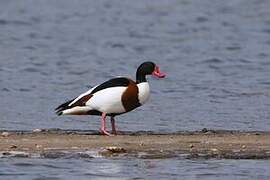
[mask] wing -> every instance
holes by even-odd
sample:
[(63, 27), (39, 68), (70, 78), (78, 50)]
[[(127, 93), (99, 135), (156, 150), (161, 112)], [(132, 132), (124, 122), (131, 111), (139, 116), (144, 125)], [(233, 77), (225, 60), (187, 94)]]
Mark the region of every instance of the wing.
[(84, 106), (85, 104), (92, 96), (91, 91), (92, 93), (92, 90), (96, 87), (94, 87), (92, 88), (86, 92), (77, 97), (62, 104), (56, 108), (55, 109), (55, 110), (57, 114), (61, 115), (61, 112), (67, 109), (74, 108), (72, 107), (79, 106)]
[(118, 77), (120, 78), (114, 78), (107, 81), (99, 85), (94, 87), (88, 91), (82, 94), (69, 103), (69, 106), (73, 106), (71, 107), (78, 106), (84, 106), (87, 101), (97, 92), (103, 90), (107, 88), (116, 87), (127, 87), (129, 83), (129, 79), (122, 77)]
[(112, 87), (127, 87), (129, 83), (129, 78), (119, 77), (118, 78), (114, 78), (107, 81), (99, 85), (92, 88), (86, 92), (73, 99), (62, 104), (56, 108), (55, 109), (57, 113), (70, 108), (77, 106), (85, 106), (85, 104), (94, 94), (95, 93), (104, 89)]

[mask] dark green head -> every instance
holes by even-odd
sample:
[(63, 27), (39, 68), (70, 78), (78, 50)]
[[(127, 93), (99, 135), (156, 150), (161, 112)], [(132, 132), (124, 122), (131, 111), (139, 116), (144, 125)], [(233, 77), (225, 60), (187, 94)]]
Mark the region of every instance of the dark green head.
[(160, 72), (159, 67), (154, 63), (150, 61), (148, 61), (143, 63), (137, 68), (136, 77), (136, 81), (137, 83), (146, 82), (146, 75), (152, 75), (159, 78), (163, 78), (165, 77), (165, 73)]

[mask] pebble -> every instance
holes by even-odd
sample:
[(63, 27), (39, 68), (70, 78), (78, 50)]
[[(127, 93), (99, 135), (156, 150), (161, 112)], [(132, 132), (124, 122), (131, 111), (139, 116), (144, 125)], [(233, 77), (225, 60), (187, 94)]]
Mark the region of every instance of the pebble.
[(190, 144), (189, 147), (192, 148), (195, 146), (192, 144)]
[(7, 137), (11, 134), (8, 132), (3, 132), (2, 131), (1, 136), (6, 137)]
[(109, 146), (111, 147), (106, 147), (105, 149), (113, 153), (125, 153), (126, 151), (124, 148), (115, 146)]
[(38, 148), (42, 148), (42, 145), (35, 144), (35, 147)]
[(10, 145), (9, 147), (10, 149), (14, 149), (18, 147), (15, 145)]
[(215, 153), (217, 153), (219, 150), (215, 148), (212, 148), (211, 151)]
[(34, 129), (33, 132), (41, 132), (43, 130), (39, 129)]
[(115, 154), (126, 153), (126, 150), (124, 148), (115, 146), (109, 146), (111, 147), (107, 147), (99, 152), (99, 154), (103, 155), (104, 156), (110, 156)]

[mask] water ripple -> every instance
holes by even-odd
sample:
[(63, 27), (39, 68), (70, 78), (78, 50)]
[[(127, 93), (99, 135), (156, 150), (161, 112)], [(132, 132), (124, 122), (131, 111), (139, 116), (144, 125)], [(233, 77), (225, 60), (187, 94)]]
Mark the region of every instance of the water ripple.
[(3, 26), (7, 25), (20, 26), (31, 26), (32, 24), (28, 22), (19, 20), (10, 20), (0, 19), (0, 27), (2, 25)]

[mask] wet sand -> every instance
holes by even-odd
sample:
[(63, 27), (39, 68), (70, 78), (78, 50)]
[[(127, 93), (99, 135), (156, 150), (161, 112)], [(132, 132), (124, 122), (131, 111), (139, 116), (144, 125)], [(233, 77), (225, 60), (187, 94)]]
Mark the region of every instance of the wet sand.
[(54, 129), (46, 130), (37, 130), (31, 131), (0, 131), (0, 150), (3, 155), (7, 155), (11, 152), (17, 151), (29, 153), (56, 154), (63, 151), (77, 152), (90, 151), (95, 151), (99, 154), (105, 156), (112, 156), (125, 155), (136, 156), (142, 158), (168, 158), (173, 157), (196, 158), (216, 158), (239, 159), (270, 159), (270, 132), (259, 132), (257, 131), (249, 132), (218, 130), (210, 130), (204, 129), (200, 131), (189, 132), (161, 133), (144, 131), (140, 132), (119, 132), (119, 135), (111, 137), (100, 135), (98, 131), (87, 131), (65, 130)]

